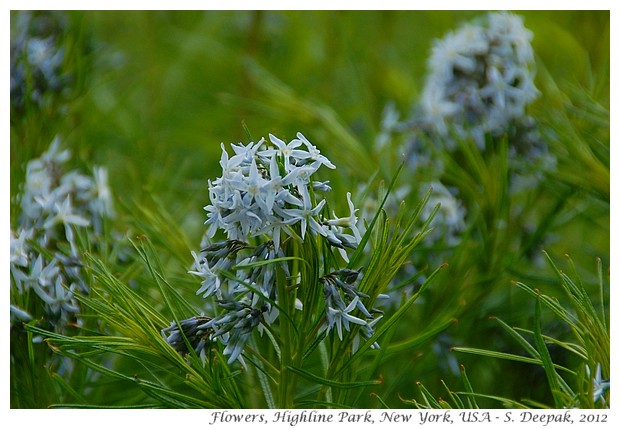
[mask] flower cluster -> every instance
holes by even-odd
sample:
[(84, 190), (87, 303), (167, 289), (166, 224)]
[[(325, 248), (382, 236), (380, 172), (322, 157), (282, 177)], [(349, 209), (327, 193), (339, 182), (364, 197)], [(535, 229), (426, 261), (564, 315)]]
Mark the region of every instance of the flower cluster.
[[(359, 333), (367, 340), (374, 334), (374, 326), (383, 316), (374, 317), (374, 314), (382, 314), (381, 310), (373, 308), (369, 311), (361, 300), (370, 298), (368, 295), (361, 292), (356, 288), (355, 283), (362, 274), (358, 271), (347, 269), (341, 269), (328, 274), (324, 276), (320, 279), (324, 286), (324, 296), (326, 305), (327, 327), (328, 332), (335, 327), (339, 337), (342, 341), (342, 326), (349, 332), (350, 328), (349, 322), (360, 326), (360, 330), (354, 340), (353, 347), (353, 351), (357, 350), (359, 343)], [(356, 309), (366, 318), (364, 319), (350, 314)], [(380, 348), (375, 341), (370, 348)], [(388, 298), (387, 295), (380, 294), (377, 298)]]
[(395, 190), (393, 194), (398, 201), (409, 193), (419, 198), (432, 186), (434, 192), (425, 208), (424, 220), (437, 203), (442, 204), (433, 225), (442, 225), (427, 236), (427, 243), (449, 248), (456, 246), (460, 240), (459, 235), (465, 228), (464, 217), (467, 209), (457, 199), (453, 189), (447, 190), (442, 183), (449, 159), (455, 160), (461, 153), (454, 154), (459, 140), (473, 140), (481, 151), (492, 151), (492, 147), (486, 145), (506, 136), (508, 144), (508, 158), (513, 174), (510, 181), (511, 195), (536, 187), (544, 177), (545, 173), (555, 168), (556, 161), (539, 133), (539, 125), (526, 111), (527, 106), (540, 95), (534, 84), (534, 54), (531, 45), (532, 33), (524, 27), (522, 17), (508, 13), (489, 13), (478, 24), (468, 23), (435, 42), (428, 64), (429, 70), (421, 97), (411, 117), (401, 122), (392, 104), (388, 104), (384, 111), (379, 134), (374, 148), (379, 153), (388, 144), (402, 144), (405, 160), (414, 178), (410, 183)]
[(180, 321), (180, 327), (173, 321), (168, 328), (162, 329), (162, 334), (169, 344), (178, 351), (183, 354), (188, 353), (188, 348), (182, 335), (184, 335), (192, 348), (200, 354), (209, 341), (212, 330), (201, 326), (210, 321), (210, 317), (201, 316), (197, 316)]
[[(338, 251), (344, 260), (348, 261), (346, 249), (355, 249), (361, 240), (356, 212), (350, 193), (346, 194), (350, 213), (344, 217), (329, 216), (326, 199), (317, 200), (317, 194), (331, 191), (328, 182), (314, 180), (313, 175), (323, 166), (332, 169), (336, 168), (303, 134), (298, 133), (296, 139), (286, 142), (273, 135), (269, 136), (270, 145), (263, 139), (255, 143), (231, 145), (234, 153), (230, 157), (223, 145), (221, 159), (222, 175), (209, 183), (210, 204), (205, 207), (207, 214), (207, 227), (200, 254), (192, 252), (194, 263), (190, 272), (203, 280), (197, 293), (206, 297), (214, 296), (221, 313), (196, 328), (212, 332), (212, 337), (226, 344), (224, 354), (229, 355), (229, 363), (241, 358), (243, 348), (255, 328), (262, 332), (263, 325), (271, 325), (278, 317), (277, 271), (281, 272), (286, 279), (295, 279), (298, 273), (290, 273), (283, 247), (287, 240), (305, 241), (310, 237), (325, 240), (327, 244)], [(335, 289), (326, 295), (327, 330), (335, 326), (342, 339), (342, 322), (347, 330), (353, 308), (341, 299), (337, 301)], [(352, 302), (367, 318), (372, 316), (359, 301), (366, 296), (359, 294)], [(356, 318), (354, 322), (364, 326), (362, 333), (368, 337), (372, 334), (372, 324)], [(163, 335), (172, 346), (176, 340), (170, 332), (176, 332), (178, 327), (171, 325)], [(218, 230), (227, 235), (225, 240), (212, 242)], [(295, 307), (300, 310), (304, 305), (296, 299)], [(337, 316), (334, 311), (344, 312), (346, 316)], [(350, 285), (345, 293), (355, 290)]]
[[(74, 294), (87, 292), (88, 288), (80, 273), (81, 265), (74, 229), (76, 227), (90, 228), (97, 234), (101, 233), (103, 218), (114, 216), (110, 192), (107, 182), (107, 171), (101, 167), (94, 168), (94, 178), (75, 171), (64, 172), (63, 165), (70, 159), (70, 151), (60, 149), (60, 140), (56, 137), (48, 150), (39, 158), (30, 161), (26, 168), (26, 181), (21, 192), (21, 212), (19, 228), (11, 231), (10, 253), (11, 257), (10, 270), (15, 290), (20, 296), (32, 290), (43, 304), (48, 321), (61, 327), (72, 321), (79, 309)], [(12, 304), (11, 309), (12, 320), (26, 320), (30, 318), (26, 311)]]
[(61, 36), (65, 26), (64, 16), (57, 12), (37, 12), (25, 11), (15, 15), (15, 24), (11, 33), (11, 53), (10, 57), (11, 75), (10, 83), (11, 103), (17, 107), (21, 107), (28, 101), (42, 106), (46, 95), (52, 93), (60, 93), (70, 82), (69, 76), (63, 72), (62, 68), (65, 57), (65, 50), (61, 44)]
[(235, 154), (230, 158), (222, 144), (222, 156), (220, 162), (222, 169), (222, 176), (209, 184), (211, 204), (205, 207), (208, 213), (207, 232), (209, 238), (213, 237), (218, 229), (224, 230), (228, 238), (234, 240), (266, 234), (271, 235), (277, 248), (280, 241), (281, 232), (292, 235), (292, 225), (299, 223), (302, 240), (308, 231), (313, 234), (319, 234), (330, 239), (333, 244), (341, 247), (350, 242), (350, 235), (343, 235), (340, 227), (349, 227), (354, 234), (359, 234), (355, 225), (356, 219), (353, 211), (348, 218), (331, 220), (325, 223), (318, 223), (319, 214), (325, 205), (325, 199), (314, 205), (312, 194), (314, 190), (322, 192), (331, 190), (327, 182), (312, 181), (311, 177), (322, 165), (332, 169), (336, 167), (313, 145), (299, 132), (297, 138), (287, 143), (270, 134), (270, 141), (275, 147), (264, 149), (264, 140), (246, 145), (231, 145)]
[(525, 107), (538, 97), (539, 93), (534, 84), (533, 60), (534, 56), (531, 45), (532, 33), (524, 27), (521, 17), (507, 13), (492, 13), (486, 16), (485, 26), (466, 24), (456, 31), (435, 42), (428, 64), (429, 70), (420, 103), (421, 126), (443, 137), (449, 146), (454, 144), (450, 137), (453, 133), (460, 137), (473, 137), (480, 148), (484, 148), (486, 134), (498, 135), (506, 132), (509, 126), (519, 122), (525, 115)]
[[(213, 338), (219, 338), (228, 345), (223, 352), (229, 356), (229, 362), (236, 361), (255, 327), (260, 327), (260, 322), (271, 323), (277, 318), (279, 311), (274, 304), (277, 298), (275, 284), (276, 269), (281, 269), (288, 276), (287, 264), (276, 263), (275, 259), (283, 256), (281, 248), (276, 251), (273, 240), (266, 241), (256, 246), (237, 240), (226, 240), (209, 245), (201, 251), (199, 256), (193, 253), (195, 262), (190, 273), (203, 279), (201, 286), (197, 293), (206, 297), (215, 296), (219, 307), (224, 313), (199, 325), (198, 329), (211, 331)], [(226, 274), (234, 272), (234, 280)], [(166, 339), (170, 344), (170, 337)]]

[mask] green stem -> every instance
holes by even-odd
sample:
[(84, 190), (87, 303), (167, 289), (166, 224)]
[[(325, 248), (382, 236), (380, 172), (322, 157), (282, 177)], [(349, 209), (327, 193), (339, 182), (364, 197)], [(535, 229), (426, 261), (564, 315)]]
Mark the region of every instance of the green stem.
[[(290, 320), (286, 317), (279, 317), (280, 323), (281, 356), (279, 384), (279, 408), (287, 409), (292, 407), (292, 396), (289, 390), (289, 385), (291, 377), (288, 368), (291, 364), (291, 337)], [(286, 290), (286, 277), (283, 269), (276, 264), (276, 277), (278, 292), (278, 298), (280, 307), (290, 315), (290, 304), (288, 294)]]

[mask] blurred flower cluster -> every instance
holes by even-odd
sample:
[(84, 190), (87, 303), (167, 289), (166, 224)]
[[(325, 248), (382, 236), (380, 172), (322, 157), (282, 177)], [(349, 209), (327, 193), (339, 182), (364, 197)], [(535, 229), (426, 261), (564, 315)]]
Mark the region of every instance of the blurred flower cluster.
[[(435, 41), (427, 65), (428, 71), (420, 98), (415, 104), (412, 114), (403, 119), (393, 103), (388, 103), (383, 112), (380, 129), (375, 142), (375, 152), (384, 153), (396, 149), (404, 154), (409, 179), (394, 189), (385, 205), (386, 210), (394, 216), (402, 200), (412, 197), (418, 200), (433, 189), (420, 219), (424, 223), (439, 205), (431, 224), (433, 230), (425, 238), (426, 251), (415, 256), (397, 277), (397, 283), (404, 283), (410, 277), (422, 282), (426, 277), (418, 272), (418, 264), (441, 264), (461, 242), (462, 235), (469, 227), (467, 214), (479, 208), (468, 206), (467, 194), (460, 184), (453, 181), (453, 170), (447, 171), (448, 165), (463, 157), (462, 144), (473, 140), (475, 151), (492, 153), (496, 140), (507, 138), (510, 165), (516, 174), (511, 178), (511, 193), (527, 188), (542, 177), (542, 172), (553, 165), (546, 146), (539, 135), (537, 122), (527, 114), (527, 107), (540, 95), (534, 84), (534, 54), (531, 43), (533, 35), (524, 25), (520, 16), (504, 12), (487, 14), (478, 21), (465, 24)], [(393, 302), (398, 302), (410, 293), (410, 286), (393, 293)]]
[(375, 146), (377, 152), (386, 152), (390, 145), (397, 145), (404, 154), (413, 181), (401, 186), (393, 194), (400, 200), (410, 193), (419, 198), (432, 187), (433, 193), (426, 208), (424, 220), (437, 203), (442, 204), (432, 224), (437, 228), (426, 238), (429, 246), (449, 248), (459, 245), (460, 235), (466, 228), (467, 205), (462, 202), (460, 184), (449, 182), (445, 174), (447, 157), (457, 159), (463, 155), (460, 146), (462, 142), (473, 141), (481, 152), (492, 151), (492, 145), (501, 139), (507, 139), (510, 168), (515, 172), (511, 177), (509, 190), (512, 194), (529, 190), (542, 180), (546, 171), (554, 170), (556, 161), (541, 136), (537, 122), (528, 114), (527, 107), (540, 95), (534, 84), (535, 66), (531, 42), (533, 35), (524, 25), (522, 17), (506, 12), (488, 13), (478, 21), (465, 24), (435, 42), (428, 60), (428, 72), (420, 98), (409, 117), (402, 118), (392, 102), (385, 107)]
[[(300, 273), (291, 273), (285, 258), (293, 256), (285, 253), (285, 243), (290, 240), (302, 243), (308, 240), (323, 239), (329, 247), (337, 250), (344, 261), (348, 261), (347, 249), (355, 249), (361, 240), (356, 212), (350, 193), (346, 194), (349, 211), (345, 216), (329, 215), (326, 200), (317, 196), (331, 190), (328, 182), (314, 180), (313, 175), (323, 166), (332, 169), (336, 168), (303, 134), (298, 133), (296, 139), (286, 142), (273, 135), (269, 136), (270, 145), (263, 139), (255, 143), (231, 145), (234, 153), (231, 157), (222, 144), (221, 160), (222, 176), (209, 183), (210, 204), (204, 207), (208, 214), (207, 229), (199, 255), (193, 252), (194, 264), (190, 273), (202, 278), (201, 288), (196, 292), (206, 297), (215, 296), (222, 314), (194, 327), (198, 331), (210, 330), (212, 336), (226, 343), (225, 353), (231, 362), (239, 358), (246, 342), (256, 327), (262, 332), (263, 325), (271, 325), (278, 317), (278, 270), (287, 279), (297, 279)], [(340, 272), (323, 277), (327, 331), (335, 327), (342, 339), (342, 326), (349, 330), (349, 322), (361, 325), (363, 335), (368, 339), (373, 333), (372, 326), (376, 321), (360, 300), (368, 297), (356, 291), (354, 284), (360, 273), (349, 270), (342, 282)], [(179, 328), (174, 323), (163, 332), (169, 343), (174, 346), (177, 342)], [(213, 238), (219, 230), (226, 234), (225, 240), (213, 242)], [(350, 315), (354, 309), (359, 309), (367, 320)], [(296, 299), (295, 308), (302, 309), (304, 304)]]
[(539, 93), (534, 84), (534, 55), (530, 42), (533, 34), (524, 27), (521, 17), (508, 13), (492, 13), (487, 15), (483, 25), (466, 24), (456, 31), (448, 33), (444, 38), (435, 42), (428, 64), (429, 71), (421, 97), (419, 117), (422, 127), (443, 137), (445, 144), (451, 148), (455, 145), (452, 135), (462, 138), (473, 138), (482, 150), (485, 146), (485, 134), (498, 136), (507, 132), (510, 127), (516, 125), (529, 127), (529, 119), (525, 114), (525, 107), (537, 98)]
[[(461, 201), (455, 196), (456, 190), (447, 188), (439, 181), (423, 184), (420, 188), (420, 199), (423, 193), (432, 188), (432, 193), (422, 213), (421, 219), (425, 221), (430, 217), (435, 207), (439, 204), (439, 208), (435, 214), (431, 224), (434, 228), (432, 232), (427, 236), (427, 240), (434, 243), (440, 243), (445, 246), (450, 247), (458, 245), (460, 241), (460, 235), (466, 228), (465, 218), (467, 213)], [(443, 261), (435, 261), (439, 263)]]
[[(546, 131), (530, 114), (536, 110), (531, 106), (540, 94), (534, 83), (535, 59), (531, 42), (534, 34), (525, 27), (521, 16), (505, 12), (493, 12), (463, 25), (434, 42), (427, 64), (427, 73), (419, 99), (415, 101), (411, 114), (403, 118), (392, 102), (385, 106), (374, 150), (380, 154), (395, 150), (404, 153), (407, 181), (398, 185), (385, 204), (386, 209), (395, 211), (401, 201), (410, 198), (418, 199), (433, 189), (420, 219), (424, 223), (439, 204), (430, 226), (434, 229), (425, 237), (424, 246), (396, 276), (391, 294), (391, 304), (397, 304), (411, 295), (417, 284), (425, 280), (423, 269), (447, 261), (456, 253), (466, 252), (463, 237), (482, 237), (488, 227), (480, 214), (489, 208), (484, 196), (494, 186), (484, 183), (488, 176), (473, 177), (470, 184), (461, 180), (472, 172), (485, 171), (479, 166), (494, 165), (501, 168), (490, 168), (488, 177), (496, 183), (507, 183), (506, 191), (512, 198), (518, 194), (522, 197), (539, 188), (546, 175), (555, 169), (556, 160), (543, 137)], [(507, 210), (508, 219), (493, 221), (492, 230), (517, 230), (526, 236), (534, 230), (525, 216), (527, 206), (513, 203)], [(435, 343), (440, 364), (453, 371), (459, 369), (441, 351), (445, 344)], [(514, 238), (517, 242), (522, 237), (517, 234)], [(541, 242), (551, 237), (540, 237)], [(481, 225), (483, 234), (477, 234)]]
[(444, 166), (441, 157), (428, 155), (438, 150), (456, 151), (459, 141), (473, 140), (481, 151), (488, 149), (488, 145), (499, 139), (507, 138), (511, 165), (516, 173), (511, 183), (511, 192), (518, 192), (533, 186), (542, 179), (544, 171), (555, 170), (556, 158), (550, 152), (542, 137), (539, 124), (528, 112), (528, 106), (541, 95), (534, 84), (535, 71), (534, 52), (530, 42), (534, 35), (524, 26), (522, 17), (506, 12), (488, 13), (480, 22), (467, 23), (434, 43), (428, 63), (428, 71), (421, 97), (412, 116), (406, 123), (398, 123), (394, 112), (386, 111), (385, 116), (391, 119), (383, 136), (408, 129), (413, 135), (406, 141), (404, 151), (413, 170), (431, 165), (434, 170), (443, 171)]
[(59, 94), (71, 83), (71, 78), (63, 69), (63, 62), (65, 58), (65, 49), (62, 44), (62, 38), (66, 25), (66, 17), (61, 12), (41, 11), (25, 11), (15, 16), (15, 23), (11, 31), (10, 63), (11, 75), (10, 83), (11, 103), (14, 107), (21, 108), (26, 103), (32, 103), (42, 108), (47, 94)]
[[(26, 179), (20, 194), (21, 213), (16, 230), (11, 229), (10, 252), (10, 266), (12, 287), (22, 301), (27, 302), (32, 290), (43, 306), (44, 316), (50, 324), (60, 330), (69, 323), (74, 322), (79, 309), (75, 293), (88, 293), (88, 287), (81, 274), (81, 262), (76, 239), (76, 228), (87, 228), (96, 235), (102, 232), (104, 218), (114, 216), (111, 194), (107, 181), (107, 170), (101, 167), (95, 167), (92, 178), (77, 171), (66, 171), (64, 167), (71, 155), (69, 150), (61, 150), (60, 138), (55, 138), (46, 152), (39, 158), (31, 160), (26, 166)], [(11, 320), (27, 321), (32, 317), (26, 309), (15, 304), (11, 294)]]

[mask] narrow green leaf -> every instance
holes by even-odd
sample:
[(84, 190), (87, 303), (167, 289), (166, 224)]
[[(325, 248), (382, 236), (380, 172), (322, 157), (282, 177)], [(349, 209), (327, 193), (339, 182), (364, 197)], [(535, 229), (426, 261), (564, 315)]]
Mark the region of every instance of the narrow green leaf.
[(287, 367), (287, 369), (296, 374), (310, 381), (316, 382), (324, 385), (341, 389), (349, 389), (367, 386), (380, 384), (380, 380), (373, 380), (354, 382), (340, 382), (332, 380), (326, 379), (301, 369), (293, 367)]
[(542, 365), (545, 371), (554, 401), (556, 408), (562, 408), (562, 402), (559, 397), (560, 390), (560, 384), (558, 380), (559, 377), (554, 368), (554, 364), (542, 337), (541, 330), (541, 301), (539, 298), (536, 302), (534, 320), (534, 339), (542, 361)]
[(443, 266), (441, 266), (428, 276), (428, 277), (417, 292), (410, 297), (388, 320), (381, 324), (372, 336), (359, 347), (358, 351), (349, 358), (336, 373), (335, 375), (339, 375), (344, 370), (363, 355), (365, 351), (369, 349), (374, 342), (379, 338), (399, 320), (402, 318), (412, 305), (431, 283)]
[(152, 404), (125, 405), (119, 406), (110, 406), (96, 405), (69, 403), (64, 404), (53, 404), (49, 406), (49, 408), (58, 409), (103, 409), (107, 410), (128, 409), (145, 409), (164, 408), (162, 407), (155, 406)]
[[(454, 351), (472, 354), (513, 361), (520, 362), (542, 366), (543, 363), (541, 359), (537, 359), (518, 355), (495, 351), (482, 349), (463, 347), (453, 347), (452, 350)], [(565, 371), (570, 374), (575, 375), (575, 372), (565, 367), (558, 365), (553, 364), (555, 368)]]
[(441, 322), (432, 324), (430, 329), (423, 331), (420, 335), (398, 342), (390, 344), (386, 347), (386, 354), (398, 353), (411, 348), (414, 348), (436, 337), (437, 335), (445, 330), (456, 322), (455, 318), (450, 318)]
[(303, 359), (305, 360), (316, 348), (323, 340), (327, 335), (327, 331), (328, 330), (324, 329), (317, 335), (316, 336), (312, 342), (306, 349), (304, 352)]
[(565, 322), (569, 325), (572, 330), (582, 339), (584, 334), (582, 329), (575, 321), (574, 315), (570, 314), (555, 300), (539, 292), (520, 282), (514, 282), (514, 285), (525, 291), (533, 297), (539, 299), (552, 311)]
[(259, 380), (264, 397), (268, 408), (272, 409), (276, 408), (275, 402), (267, 378), (266, 374), (262, 370), (260, 365), (262, 364), (258, 363), (256, 368), (260, 368), (256, 373)]
[(358, 246), (351, 257), (347, 268), (352, 268), (358, 265), (360, 259), (377, 222), (382, 214), (384, 215), (383, 209), (400, 173), (404, 166), (404, 163), (401, 163), (392, 178), (384, 197), (379, 206), (371, 222), (368, 226), (364, 235)]
[[(471, 394), (475, 394), (473, 387), (468, 377), (464, 366), (462, 364), (460, 367), (462, 378), (466, 391)], [(468, 404), (470, 409), (479, 409), (479, 407), (475, 399), (475, 396), (471, 395), (473, 396), (468, 396)]]
[(64, 390), (69, 393), (77, 400), (84, 404), (88, 403), (87, 399), (79, 392), (76, 391), (71, 384), (67, 382), (64, 378), (57, 373), (51, 372), (48, 368), (48, 372), (54, 381)]
[(514, 329), (500, 319), (498, 318), (494, 318), (506, 332), (512, 336), (526, 351), (529, 354), (535, 359), (540, 359), (540, 356), (537, 350), (522, 336)]
[[(549, 336), (543, 334), (543, 338), (546, 343), (552, 343), (576, 355), (583, 360), (587, 360), (587, 350), (582, 346), (578, 344), (565, 342)], [(533, 330), (524, 329), (515, 327), (514, 330), (516, 331), (525, 333), (533, 336), (534, 334)]]
[(484, 398), (493, 400), (497, 401), (501, 403), (503, 407), (507, 408), (524, 409), (531, 408), (521, 403), (514, 400), (498, 396), (491, 395), (465, 391), (463, 392), (454, 392), (458, 395), (462, 395), (472, 399), (477, 398)]
[(294, 256), (290, 256), (288, 257), (281, 257), (273, 259), (269, 259), (260, 261), (236, 265), (232, 268), (236, 270), (239, 269), (244, 269), (256, 267), (270, 264), (274, 264), (278, 262), (289, 261), (294, 261), (292, 260), (301, 261), (309, 267), (308, 261), (302, 258)]
[(138, 383), (148, 394), (156, 394), (163, 398), (165, 398), (176, 403), (178, 407), (183, 408), (190, 406), (201, 408), (208, 408), (216, 405), (208, 401), (203, 401), (191, 396), (181, 393), (169, 388), (147, 381), (141, 381)]
[(423, 398), (424, 402), (428, 408), (437, 409), (441, 408), (440, 404), (428, 390), (421, 382), (417, 382), (417, 385), (420, 391)]
[(607, 319), (606, 315), (605, 304), (605, 296), (604, 289), (605, 291), (604, 282), (602, 262), (601, 258), (597, 258), (597, 274), (599, 290), (599, 296), (601, 304), (600, 305), (600, 319), (602, 322), (604, 330), (608, 332), (607, 324), (606, 319)]
[(241, 122), (242, 128), (246, 137), (246, 138), (249, 142), (253, 142), (255, 141), (253, 138), (248, 126), (247, 125), (244, 119)]
[(377, 394), (373, 392), (371, 395), (371, 396), (376, 398), (385, 409), (389, 409), (392, 407), (389, 407), (387, 403)]
[(444, 387), (449, 397), (453, 402), (455, 406), (454, 408), (461, 409), (465, 409), (464, 405), (462, 401), (457, 394), (450, 389), (442, 379), (441, 383)]
[(308, 400), (306, 401), (302, 401), (297, 403), (297, 408), (316, 408), (337, 409), (349, 409), (353, 408), (348, 405), (330, 401)]

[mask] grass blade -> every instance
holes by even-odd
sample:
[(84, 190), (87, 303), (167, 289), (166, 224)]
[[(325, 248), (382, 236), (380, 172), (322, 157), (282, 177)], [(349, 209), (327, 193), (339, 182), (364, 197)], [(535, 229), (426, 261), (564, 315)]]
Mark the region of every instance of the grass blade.
[(341, 389), (349, 389), (363, 387), (370, 385), (375, 385), (380, 384), (380, 380), (374, 380), (354, 382), (340, 382), (324, 378), (295, 367), (287, 367), (290, 371), (306, 379), (326, 386), (333, 387)]
[(554, 367), (554, 364), (542, 337), (541, 328), (541, 301), (539, 298), (536, 302), (534, 320), (535, 324), (534, 335), (535, 342), (542, 361), (542, 365), (545, 371), (554, 401), (556, 408), (562, 408), (562, 401), (558, 394), (561, 392), (560, 386), (559, 377)]
[[(501, 359), (508, 360), (536, 365), (543, 365), (543, 360), (507, 353), (494, 351), (490, 350), (473, 348), (463, 347), (453, 347), (452, 350), (454, 351)], [(575, 372), (565, 367), (558, 365), (554, 364), (555, 368), (568, 372), (570, 374), (575, 375)]]

